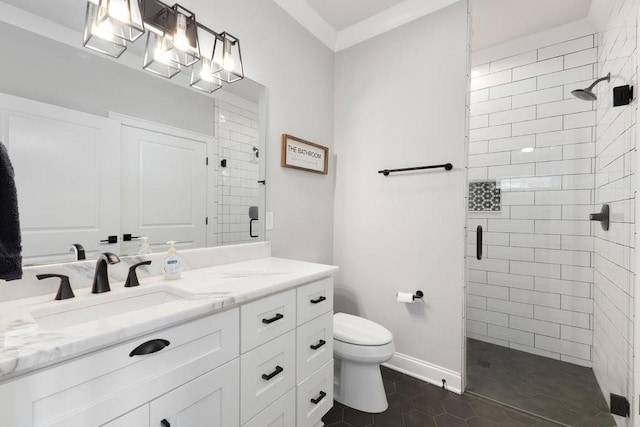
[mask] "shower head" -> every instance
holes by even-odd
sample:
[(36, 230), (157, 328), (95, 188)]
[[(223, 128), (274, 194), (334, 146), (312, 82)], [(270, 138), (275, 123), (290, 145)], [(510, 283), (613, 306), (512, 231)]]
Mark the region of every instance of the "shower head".
[(593, 101), (597, 100), (597, 96), (591, 90), (600, 82), (606, 80), (608, 83), (610, 80), (610, 72), (604, 77), (600, 78), (594, 81), (588, 88), (582, 89), (576, 89), (571, 92), (574, 96), (582, 100), (589, 101)]

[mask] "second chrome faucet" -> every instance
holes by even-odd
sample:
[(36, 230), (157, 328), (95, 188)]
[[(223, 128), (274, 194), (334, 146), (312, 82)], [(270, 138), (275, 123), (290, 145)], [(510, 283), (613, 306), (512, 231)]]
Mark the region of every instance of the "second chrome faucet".
[(121, 262), (118, 256), (114, 254), (109, 252), (105, 252), (100, 255), (97, 260), (95, 272), (93, 282), (92, 289), (92, 293), (99, 293), (108, 292), (111, 290), (110, 288), (108, 276), (107, 271), (107, 266), (110, 264), (115, 264)]

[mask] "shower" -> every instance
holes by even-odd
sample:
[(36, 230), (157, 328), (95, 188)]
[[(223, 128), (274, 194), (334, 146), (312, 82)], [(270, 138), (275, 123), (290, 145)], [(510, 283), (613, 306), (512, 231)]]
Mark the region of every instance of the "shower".
[(582, 89), (576, 89), (571, 92), (574, 96), (582, 100), (589, 101), (593, 101), (597, 100), (597, 96), (591, 90), (600, 82), (606, 80), (608, 83), (610, 80), (610, 72), (604, 77), (600, 78), (594, 81), (588, 88)]

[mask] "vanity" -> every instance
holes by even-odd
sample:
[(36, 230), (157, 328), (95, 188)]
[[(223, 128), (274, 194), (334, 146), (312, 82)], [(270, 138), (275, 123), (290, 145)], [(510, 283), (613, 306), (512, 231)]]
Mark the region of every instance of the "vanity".
[[(268, 242), (235, 247), (199, 249), (191, 264), (201, 266), (184, 271), (181, 279), (167, 282), (150, 270), (151, 277), (142, 274), (139, 288), (124, 288), (120, 280), (126, 265), (114, 270), (110, 292), (92, 295), (88, 286), (77, 290), (75, 299), (53, 302), (53, 294), (0, 302), (0, 410), (3, 426), (19, 427), (34, 426), (185, 427), (210, 426), (322, 426), (321, 417), (333, 406), (333, 276), (337, 267), (271, 257)], [(252, 251), (251, 259), (242, 259), (243, 248)], [(203, 266), (208, 258), (217, 259), (217, 265)], [(189, 250), (182, 257), (189, 263)]]

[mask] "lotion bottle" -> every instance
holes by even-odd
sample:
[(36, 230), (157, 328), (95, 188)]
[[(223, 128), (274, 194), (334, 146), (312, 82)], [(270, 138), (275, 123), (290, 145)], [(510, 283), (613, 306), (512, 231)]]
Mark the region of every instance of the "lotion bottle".
[(139, 238), (143, 241), (142, 242), (138, 252), (138, 255), (147, 255), (152, 254), (152, 250), (151, 249), (148, 241), (149, 237), (144, 236)]
[(166, 243), (170, 245), (170, 247), (166, 257), (162, 265), (162, 268), (165, 280), (172, 280), (179, 279), (183, 269), (182, 262), (176, 251), (175, 246), (176, 241), (170, 241)]

